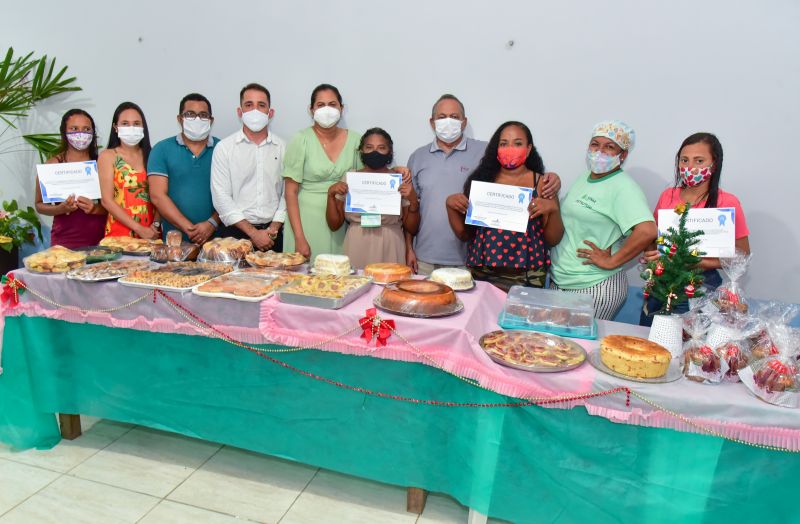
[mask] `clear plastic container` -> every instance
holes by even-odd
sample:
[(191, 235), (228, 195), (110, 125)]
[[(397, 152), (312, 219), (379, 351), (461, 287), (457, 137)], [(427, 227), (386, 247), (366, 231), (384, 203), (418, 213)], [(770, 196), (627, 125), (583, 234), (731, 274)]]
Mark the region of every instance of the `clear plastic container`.
[(498, 323), (501, 327), (511, 329), (525, 329), (539, 331), (567, 337), (593, 339), (597, 338), (597, 324), (594, 316), (595, 312), (592, 297), (588, 295), (545, 289), (517, 286), (513, 286), (509, 291), (505, 305), (499, 316)]

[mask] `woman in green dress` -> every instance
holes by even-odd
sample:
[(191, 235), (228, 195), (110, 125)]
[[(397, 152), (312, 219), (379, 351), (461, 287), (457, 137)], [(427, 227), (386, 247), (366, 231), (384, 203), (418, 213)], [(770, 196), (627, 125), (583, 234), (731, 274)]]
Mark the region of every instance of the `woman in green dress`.
[(312, 126), (297, 133), (287, 146), (284, 158), (285, 197), (289, 221), (284, 237), (284, 252), (296, 251), (310, 259), (312, 255), (327, 253), (342, 254), (346, 227), (332, 232), (326, 222), (327, 189), (342, 178), (346, 172), (360, 170), (362, 166), (358, 150), (361, 135), (356, 132), (338, 126), (343, 107), (341, 94), (337, 88), (328, 84), (321, 84), (312, 91), (310, 108), (314, 121)]

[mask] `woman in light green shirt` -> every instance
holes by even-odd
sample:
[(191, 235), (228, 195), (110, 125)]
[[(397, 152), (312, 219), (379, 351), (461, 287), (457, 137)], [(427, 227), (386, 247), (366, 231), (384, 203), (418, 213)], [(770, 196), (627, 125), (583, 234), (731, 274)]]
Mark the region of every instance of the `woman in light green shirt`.
[(330, 84), (321, 84), (312, 91), (310, 110), (314, 119), (314, 125), (296, 134), (286, 148), (284, 160), (285, 197), (289, 221), (284, 236), (284, 252), (297, 251), (311, 260), (312, 255), (327, 253), (342, 254), (346, 228), (341, 228), (337, 231), (331, 231), (326, 222), (327, 189), (342, 178), (346, 172), (360, 170), (362, 166), (358, 151), (358, 147), (361, 137), (359, 133), (337, 126), (343, 109), (342, 98), (338, 89)]

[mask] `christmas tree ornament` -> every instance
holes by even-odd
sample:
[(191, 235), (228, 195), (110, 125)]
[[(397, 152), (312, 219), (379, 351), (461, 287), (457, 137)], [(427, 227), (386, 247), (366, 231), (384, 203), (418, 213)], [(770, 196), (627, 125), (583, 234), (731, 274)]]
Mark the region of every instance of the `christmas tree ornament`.
[(648, 311), (645, 300), (644, 313), (648, 315), (655, 314), (672, 314), (690, 298), (698, 298), (704, 295), (700, 285), (702, 281), (702, 271), (698, 268), (699, 256), (697, 246), (703, 231), (690, 231), (686, 228), (688, 211), (692, 207), (686, 203), (675, 207), (675, 211), (679, 216), (676, 226), (670, 227), (657, 238), (658, 250), (661, 254), (659, 258), (649, 263), (646, 270), (642, 270), (640, 277), (646, 282), (643, 292), (658, 303), (658, 310)]
[(648, 289), (644, 289), (643, 292), (643, 298), (646, 300), (650, 297), (650, 293)]

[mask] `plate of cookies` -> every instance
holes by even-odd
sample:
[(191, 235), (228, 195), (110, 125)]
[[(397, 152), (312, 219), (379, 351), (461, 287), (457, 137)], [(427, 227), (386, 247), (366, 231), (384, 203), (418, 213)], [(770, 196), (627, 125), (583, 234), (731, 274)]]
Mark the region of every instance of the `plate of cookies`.
[(543, 333), (520, 330), (496, 330), (482, 336), (479, 341), (481, 347), (493, 361), (505, 366), (526, 371), (539, 372), (559, 372), (571, 370), (581, 365), (586, 359), (586, 352), (581, 346), (570, 340), (557, 336)]
[(118, 282), (126, 286), (182, 292), (191, 291), (193, 287), (208, 281), (214, 278), (232, 271), (230, 265), (222, 263), (175, 262), (159, 267), (132, 271)]

